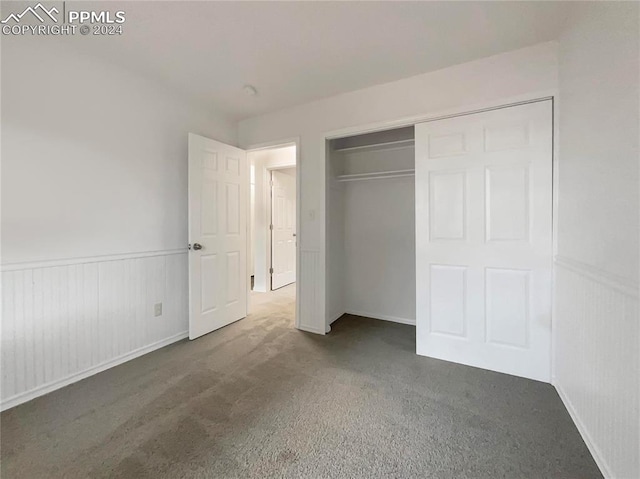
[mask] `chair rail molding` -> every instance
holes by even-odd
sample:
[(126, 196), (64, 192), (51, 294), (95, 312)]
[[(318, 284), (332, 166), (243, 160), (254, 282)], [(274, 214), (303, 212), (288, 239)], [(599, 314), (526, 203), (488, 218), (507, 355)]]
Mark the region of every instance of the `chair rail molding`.
[(620, 277), (604, 270), (563, 255), (556, 255), (554, 259), (555, 265), (581, 275), (618, 291), (624, 294), (638, 299), (640, 295), (640, 284), (636, 282)]
[(58, 266), (67, 266), (77, 264), (95, 263), (100, 262), (159, 256), (165, 256), (177, 254), (187, 254), (188, 248), (174, 249), (151, 251), (107, 255), (47, 260), (31, 260), (2, 263), (0, 266), (0, 272), (31, 269)]

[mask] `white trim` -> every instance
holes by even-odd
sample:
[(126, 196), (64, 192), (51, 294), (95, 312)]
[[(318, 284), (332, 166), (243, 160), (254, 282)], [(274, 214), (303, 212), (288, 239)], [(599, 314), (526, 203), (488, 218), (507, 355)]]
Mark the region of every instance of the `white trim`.
[(300, 324), (302, 325), (297, 325), (296, 328), (302, 331), (316, 334), (325, 335), (326, 331), (316, 328), (312, 326), (304, 325)]
[[(552, 102), (552, 253), (554, 259), (558, 251), (559, 183), (559, 120), (559, 106), (558, 95), (553, 95)], [(551, 349), (550, 354), (551, 382), (554, 383), (557, 357), (557, 345), (556, 347), (557, 326), (555, 318), (557, 318), (556, 297), (556, 269), (552, 264), (551, 291)]]
[(6, 410), (74, 383), (121, 364), (129, 361), (176, 342), (184, 339), (188, 337), (188, 330), (175, 335), (142, 347), (117, 357), (104, 362), (85, 370), (70, 375), (66, 377), (43, 385), (36, 388), (16, 395), (6, 399), (0, 404), (0, 410)]
[(346, 314), (348, 314), (345, 312), (341, 312), (336, 314), (333, 316), (328, 317), (330, 318), (328, 324), (329, 326)]
[(613, 478), (614, 476), (603, 458), (602, 454), (590, 436), (588, 432), (567, 395), (562, 388), (561, 385), (554, 381), (553, 385), (556, 389), (564, 405), (577, 428), (587, 447), (598, 467), (605, 478)]
[(141, 252), (106, 255), (52, 260), (34, 261), (15, 262), (0, 265), (0, 271), (12, 271), (72, 265), (113, 261), (151, 257), (172, 255), (179, 254), (187, 254), (188, 249), (186, 248)]
[(555, 265), (576, 273), (608, 287), (636, 299), (639, 297), (639, 286), (636, 282), (617, 276), (599, 268), (565, 256), (560, 255), (556, 255), (554, 259)]
[(350, 310), (347, 310), (345, 314), (346, 314), (368, 318), (387, 321), (402, 324), (415, 326), (417, 320), (413, 319), (404, 318), (393, 316), (385, 315), (381, 315), (376, 313), (362, 312)]
[(471, 114), (535, 102), (548, 100), (558, 96), (558, 89), (552, 89), (525, 94), (506, 98), (499, 100), (495, 100), (428, 113), (397, 119), (343, 128), (324, 132), (323, 137), (328, 140), (385, 130), (411, 126), (420, 123)]
[(253, 144), (243, 147), (247, 152), (251, 152), (268, 149), (274, 149), (274, 148), (290, 146), (294, 145), (298, 146), (299, 141), (299, 137), (293, 137), (291, 138), (282, 140), (278, 140)]

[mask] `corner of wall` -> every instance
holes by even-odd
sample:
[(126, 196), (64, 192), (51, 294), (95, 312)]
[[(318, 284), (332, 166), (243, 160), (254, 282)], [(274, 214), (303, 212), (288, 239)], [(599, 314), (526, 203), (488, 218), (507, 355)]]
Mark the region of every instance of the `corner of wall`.
[(606, 477), (640, 477), (640, 378), (638, 278), (639, 229), (638, 206), (638, 135), (640, 104), (638, 2), (574, 2), (559, 45), (559, 83), (560, 87), (557, 255), (555, 261), (554, 324), (554, 385), (598, 465)]

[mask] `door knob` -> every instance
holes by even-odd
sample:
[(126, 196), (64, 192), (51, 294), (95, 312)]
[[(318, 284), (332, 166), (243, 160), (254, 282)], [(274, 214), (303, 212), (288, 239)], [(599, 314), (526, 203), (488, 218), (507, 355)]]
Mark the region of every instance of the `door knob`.
[(201, 250), (203, 248), (201, 244), (197, 243), (194, 243), (193, 246), (193, 250)]

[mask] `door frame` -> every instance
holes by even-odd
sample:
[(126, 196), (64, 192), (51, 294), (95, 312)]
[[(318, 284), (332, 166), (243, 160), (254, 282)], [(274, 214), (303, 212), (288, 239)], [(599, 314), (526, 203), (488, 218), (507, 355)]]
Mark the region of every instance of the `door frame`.
[[(556, 258), (558, 251), (558, 198), (559, 184), (558, 180), (559, 156), (558, 143), (559, 133), (557, 120), (559, 113), (559, 88), (544, 90), (534, 91), (520, 95), (478, 103), (407, 117), (347, 127), (323, 132), (321, 152), (324, 163), (322, 170), (324, 172), (323, 183), (321, 190), (324, 195), (322, 204), (326, 204), (326, 196), (329, 192), (329, 185), (327, 171), (329, 152), (328, 145), (330, 140), (391, 129), (412, 126), (421, 123), (516, 106), (529, 103), (547, 100), (551, 100), (552, 105), (552, 256), (551, 323), (551, 384), (555, 384), (556, 344), (556, 303), (555, 298)], [(326, 258), (327, 249), (326, 226), (322, 230), (320, 250), (322, 264), (325, 264), (324, 277), (326, 283)], [(327, 333), (331, 331), (331, 323), (337, 318), (330, 318), (325, 314), (325, 329)]]
[[(297, 284), (300, 274), (300, 261), (301, 239), (300, 230), (301, 210), (300, 206), (301, 196), (301, 179), (300, 172), (301, 170), (300, 137), (293, 137), (284, 139), (248, 145), (244, 148), (248, 154), (256, 151), (274, 149), (287, 146), (295, 145), (295, 165), (288, 166), (280, 166), (266, 169), (269, 173), (269, 182), (270, 180), (270, 172), (273, 170), (289, 168), (295, 166), (296, 170), (296, 268), (295, 328), (299, 328), (300, 322), (300, 289)], [(271, 235), (269, 230), (267, 236), (268, 264), (271, 265)], [(271, 219), (271, 186), (268, 187), (269, 199), (267, 202), (267, 216)], [(247, 270), (247, 277), (250, 285), (251, 270), (251, 266), (248, 261)], [(248, 309), (250, 310), (251, 304), (250, 300), (251, 292), (250, 287), (248, 290)], [(247, 253), (250, 255), (252, 246), (249, 240)], [(250, 177), (248, 187), (250, 192)], [(249, 221), (246, 227), (250, 228)], [(249, 199), (249, 209), (250, 207), (250, 197)], [(269, 288), (271, 283), (269, 278)]]

